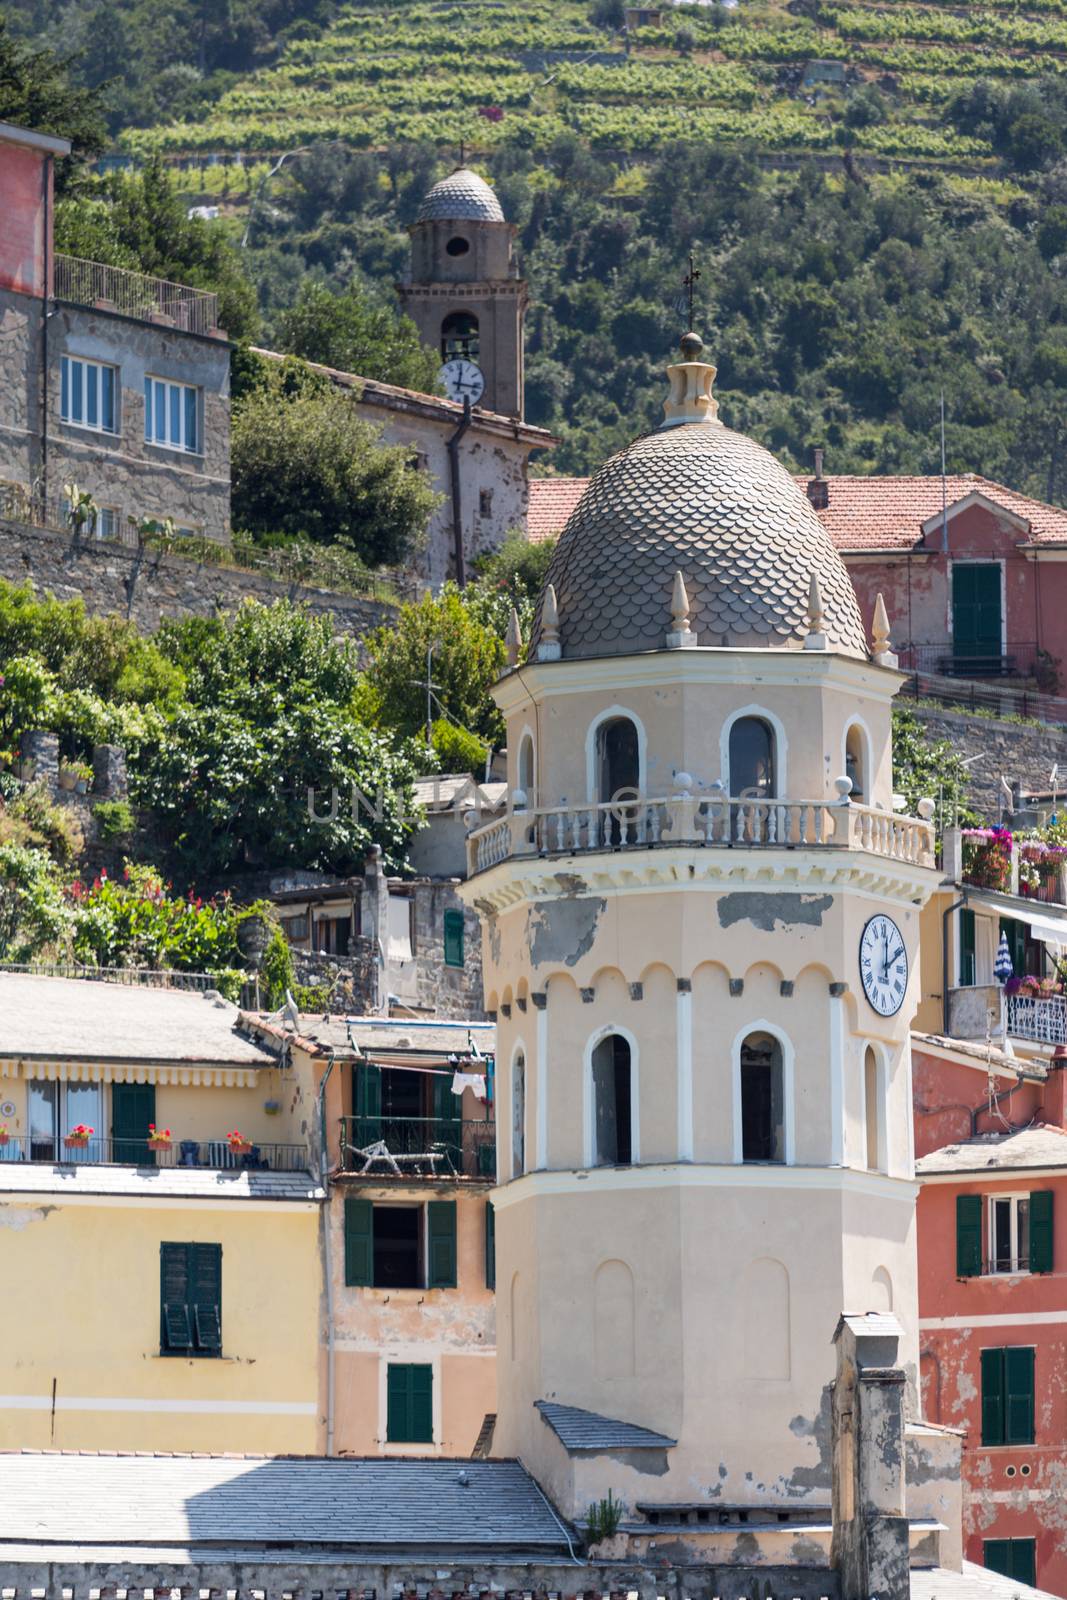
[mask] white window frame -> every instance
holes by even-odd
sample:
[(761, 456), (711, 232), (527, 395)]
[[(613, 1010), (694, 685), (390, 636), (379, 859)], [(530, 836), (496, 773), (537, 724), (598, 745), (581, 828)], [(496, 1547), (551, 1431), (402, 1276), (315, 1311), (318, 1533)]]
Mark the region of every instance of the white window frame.
[[(988, 1244), (986, 1264), (987, 1275), (1004, 1277), (1030, 1274), (1031, 1269), (1029, 1262), (1029, 1213), (1030, 1193), (1026, 1191), (1007, 1193), (993, 1193), (988, 1196), (987, 1217), (987, 1238)], [(1011, 1262), (1007, 1269), (996, 1266), (996, 1241), (995, 1210), (997, 1203), (1007, 1201), (1010, 1205)], [(1019, 1219), (1018, 1206), (1020, 1201), (1025, 1201), (1028, 1209), (1028, 1251), (1026, 1263), (1022, 1263), (1019, 1251)]]
[(597, 1046), (611, 1035), (618, 1034), (628, 1043), (630, 1056), (631, 1168), (641, 1164), (640, 1145), (640, 1091), (639, 1050), (637, 1038), (629, 1029), (617, 1023), (608, 1023), (599, 1028), (587, 1039), (583, 1053), (583, 1164), (585, 1168), (597, 1167), (596, 1140), (596, 1102), (593, 1072), (593, 1057)]
[[(108, 538), (117, 541), (121, 539), (121, 514), (119, 508), (112, 506), (99, 506), (95, 534), (98, 538)], [(113, 518), (113, 530), (109, 533), (105, 531), (104, 520), (108, 517)]]
[[(201, 390), (197, 386), (147, 373), (145, 377), (145, 443), (155, 448), (165, 449), (182, 454), (199, 455), (203, 453), (202, 444)], [(155, 420), (160, 388), (166, 391), (165, 401), (167, 412), (167, 438), (158, 437)], [(173, 413), (172, 391), (178, 391), (181, 397), (179, 408), (179, 442), (175, 442), (171, 436), (171, 420)], [(186, 395), (193, 395), (196, 437), (191, 445), (188, 440)], [(152, 385), (151, 426), (147, 391), (148, 385)]]
[[(82, 357), (65, 351), (60, 357), (60, 418), (65, 425), (114, 437), (120, 432), (120, 401), (121, 389), (118, 366)], [(72, 366), (76, 362), (83, 370), (81, 376), (83, 417), (75, 419), (72, 413), (73, 377)], [(112, 427), (106, 427), (103, 421), (103, 375), (106, 371), (112, 374)], [(88, 421), (90, 378), (96, 395), (97, 422)], [(64, 411), (64, 393), (67, 397)]]

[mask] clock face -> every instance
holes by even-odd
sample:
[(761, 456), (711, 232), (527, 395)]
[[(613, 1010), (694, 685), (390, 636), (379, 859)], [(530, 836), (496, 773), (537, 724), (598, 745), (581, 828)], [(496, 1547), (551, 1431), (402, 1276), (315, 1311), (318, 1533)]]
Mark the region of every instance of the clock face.
[(863, 991), (872, 1007), (881, 1017), (893, 1016), (902, 1005), (907, 985), (909, 970), (908, 957), (903, 936), (893, 919), (881, 914), (871, 918), (865, 926), (860, 940), (859, 961)]
[(480, 368), (474, 362), (462, 357), (456, 357), (446, 362), (439, 371), (439, 379), (450, 399), (461, 402), (468, 397), (472, 405), (477, 404), (485, 390), (485, 378)]

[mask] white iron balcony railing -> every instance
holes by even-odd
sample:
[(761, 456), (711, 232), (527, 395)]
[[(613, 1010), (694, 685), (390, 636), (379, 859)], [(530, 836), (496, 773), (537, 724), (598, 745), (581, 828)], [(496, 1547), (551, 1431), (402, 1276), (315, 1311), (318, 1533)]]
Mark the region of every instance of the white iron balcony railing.
[(932, 823), (842, 801), (712, 798), (683, 794), (676, 797), (516, 810), (468, 835), (468, 873), (472, 876), (510, 858), (678, 846), (729, 848), (850, 848), (918, 865), (934, 866), (934, 839)]
[(160, 320), (188, 332), (207, 336), (217, 329), (217, 294), (99, 263), (60, 254), (55, 257), (54, 294), (57, 299), (91, 307), (97, 306), (140, 320)]
[(1007, 1035), (1051, 1045), (1067, 1045), (1067, 997), (1057, 994), (1044, 999), (1021, 995), (1006, 996), (1007, 1010)]

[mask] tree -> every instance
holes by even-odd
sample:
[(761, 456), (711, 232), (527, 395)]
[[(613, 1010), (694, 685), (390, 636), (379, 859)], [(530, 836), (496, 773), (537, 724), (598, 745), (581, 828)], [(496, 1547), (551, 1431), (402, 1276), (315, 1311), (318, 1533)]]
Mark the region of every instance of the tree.
[(72, 157), (56, 163), (56, 188), (58, 194), (70, 183), (79, 164), (102, 153), (108, 141), (102, 97), (97, 90), (77, 87), (70, 81), (71, 58), (61, 58), (49, 49), (35, 49), (15, 40), (6, 19), (0, 14), (0, 121), (71, 140)]
[(436, 496), (423, 475), (415, 469), (409, 446), (381, 444), (379, 430), (359, 417), (353, 394), (290, 364), (277, 366), (234, 410), (231, 435), (232, 510), (234, 526), (261, 539), (279, 536), (347, 545), (370, 566), (403, 561), (423, 539)]
[(947, 825), (968, 825), (978, 820), (966, 803), (968, 770), (950, 741), (931, 738), (919, 717), (910, 709), (896, 707), (893, 711), (893, 788), (906, 797), (906, 812), (914, 817), (919, 799), (932, 798), (937, 803), (936, 822), (938, 833)]
[(425, 595), (419, 602), (403, 605), (394, 624), (379, 629), (368, 638), (367, 684), (375, 702), (378, 725), (412, 736), (424, 736), (427, 719), (427, 673), (435, 686), (436, 703), (431, 703), (430, 720), (435, 722), (441, 714), (494, 746), (502, 743), (503, 725), (488, 690), (504, 669), (506, 654), (501, 638), (472, 615), (455, 585), (447, 584), (439, 596)]
[(475, 580), (464, 590), (464, 602), (472, 616), (504, 639), (513, 607), (518, 613), (522, 638), (529, 639), (537, 603), (544, 586), (557, 541), (547, 540), (532, 544), (522, 531), (514, 530), (496, 551), (477, 560)]
[(421, 345), (415, 324), (353, 282), (339, 294), (320, 283), (305, 283), (290, 311), (281, 320), (283, 347), (293, 354), (365, 378), (431, 393), (436, 392), (440, 360), (435, 352)]

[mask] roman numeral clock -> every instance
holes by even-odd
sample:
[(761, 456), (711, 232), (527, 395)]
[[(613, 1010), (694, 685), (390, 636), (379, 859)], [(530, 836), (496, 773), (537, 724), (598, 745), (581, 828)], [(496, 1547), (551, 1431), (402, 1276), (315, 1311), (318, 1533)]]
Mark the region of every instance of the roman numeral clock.
[(909, 965), (904, 939), (896, 923), (888, 916), (880, 914), (869, 919), (862, 932), (859, 953), (860, 974), (864, 993), (872, 1008), (882, 1017), (894, 1016), (902, 1005), (908, 981)]

